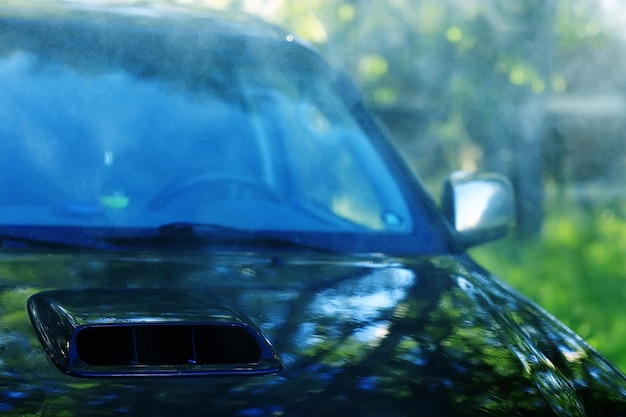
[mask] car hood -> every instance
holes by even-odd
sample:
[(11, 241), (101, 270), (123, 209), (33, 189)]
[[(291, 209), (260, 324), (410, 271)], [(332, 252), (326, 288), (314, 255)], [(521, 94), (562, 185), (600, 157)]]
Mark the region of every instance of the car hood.
[[(0, 411), (18, 415), (175, 415), (211, 414), (242, 416), (271, 415), (359, 415), (363, 416), (446, 415), (618, 415), (626, 410), (626, 382), (622, 374), (564, 326), (464, 257), (447, 256), (403, 259), (374, 256), (351, 257), (313, 254), (284, 256), (246, 253), (151, 255), (65, 253), (3, 255), (0, 262)], [(221, 320), (247, 327), (258, 339), (269, 365), (258, 372), (245, 373), (246, 367), (218, 365), (218, 372), (192, 373), (193, 365), (183, 364), (168, 368), (175, 373), (144, 372), (87, 374), (63, 368), (72, 337), (57, 330), (67, 321), (72, 328), (109, 327), (150, 324), (216, 323)], [(47, 342), (61, 349), (56, 353), (43, 349)], [(168, 335), (175, 340), (180, 333), (173, 331)]]

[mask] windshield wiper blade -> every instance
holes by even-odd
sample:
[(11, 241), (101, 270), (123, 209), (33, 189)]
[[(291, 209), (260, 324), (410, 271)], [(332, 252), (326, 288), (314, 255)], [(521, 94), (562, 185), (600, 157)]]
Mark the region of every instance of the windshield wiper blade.
[(230, 238), (237, 239), (247, 232), (241, 230), (224, 226), (218, 225), (184, 222), (177, 222), (165, 224), (155, 228), (123, 229), (118, 230), (108, 235), (98, 238), (99, 241), (116, 246), (148, 246), (152, 247), (159, 246), (183, 246), (188, 247), (201, 246), (205, 246), (209, 244), (214, 240), (221, 240)]
[(179, 222), (175, 222), (162, 225), (157, 228), (159, 236), (164, 237), (213, 237), (217, 235), (237, 238), (238, 237), (247, 236), (253, 234), (253, 231), (215, 224), (205, 223)]
[(170, 250), (247, 249), (256, 251), (285, 250), (303, 250), (334, 253), (340, 252), (329, 247), (327, 238), (320, 237), (310, 233), (253, 230), (241, 229), (215, 224), (183, 222), (175, 222), (156, 227), (133, 227), (129, 228), (109, 227), (49, 226), (18, 226), (0, 227), (0, 249), (47, 249), (70, 250), (88, 249), (97, 250)]
[(26, 235), (7, 233), (9, 234), (0, 234), (0, 248), (5, 249), (61, 249), (59, 250), (76, 249), (89, 247), (92, 245), (86, 242), (67, 238), (62, 236), (47, 236), (35, 237)]
[(143, 229), (132, 234), (128, 233), (103, 237), (98, 240), (114, 246), (125, 247), (132, 246), (169, 249), (213, 247), (251, 247), (255, 249), (263, 248), (268, 249), (304, 249), (333, 252), (320, 241), (304, 241), (298, 234), (281, 232), (249, 230), (236, 228), (215, 224), (184, 222), (175, 222), (162, 225), (156, 228)]
[(114, 249), (120, 247), (138, 246), (145, 247), (171, 246), (175, 244), (180, 247), (183, 243), (187, 246), (194, 246), (201, 243), (199, 237), (194, 235), (194, 231), (181, 225), (174, 227), (165, 226), (161, 228), (125, 228), (65, 226), (36, 226), (14, 225), (0, 228), (0, 248), (7, 249), (57, 249), (61, 250), (82, 249)]

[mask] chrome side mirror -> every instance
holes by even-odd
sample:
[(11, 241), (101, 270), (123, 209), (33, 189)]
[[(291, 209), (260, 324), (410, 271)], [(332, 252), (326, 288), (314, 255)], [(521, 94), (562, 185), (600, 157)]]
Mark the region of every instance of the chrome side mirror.
[(442, 194), (442, 209), (446, 217), (454, 227), (462, 244), (467, 247), (476, 245), (501, 238), (507, 234), (515, 219), (515, 199), (512, 185), (506, 177), (498, 174), (468, 174), (464, 172), (457, 172), (449, 176), (444, 184)]

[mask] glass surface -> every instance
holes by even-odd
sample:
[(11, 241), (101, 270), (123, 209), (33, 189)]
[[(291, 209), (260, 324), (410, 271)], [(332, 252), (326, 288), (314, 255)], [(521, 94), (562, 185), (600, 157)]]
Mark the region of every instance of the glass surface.
[(323, 73), (315, 73), (297, 61), (264, 59), (262, 47), (256, 55), (250, 52), (225, 58), (221, 49), (203, 59), (210, 68), (201, 88), (193, 88), (188, 79), (164, 79), (157, 77), (138, 77), (118, 66), (104, 69), (52, 61), (19, 50), (0, 59), (0, 119), (0, 222), (4, 224), (148, 227), (177, 222), (209, 223), (244, 229), (407, 233), (413, 230), (409, 205), (386, 165)]

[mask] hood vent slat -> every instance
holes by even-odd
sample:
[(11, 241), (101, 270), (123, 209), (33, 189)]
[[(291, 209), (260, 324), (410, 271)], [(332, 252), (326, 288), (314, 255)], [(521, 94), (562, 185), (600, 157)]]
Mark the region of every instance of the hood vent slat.
[(70, 361), (79, 360), (91, 366), (133, 366), (142, 365), (165, 366), (188, 365), (213, 365), (257, 363), (261, 357), (261, 350), (255, 337), (244, 327), (232, 324), (134, 324), (132, 325), (95, 325), (78, 327), (75, 331), (70, 348)]

